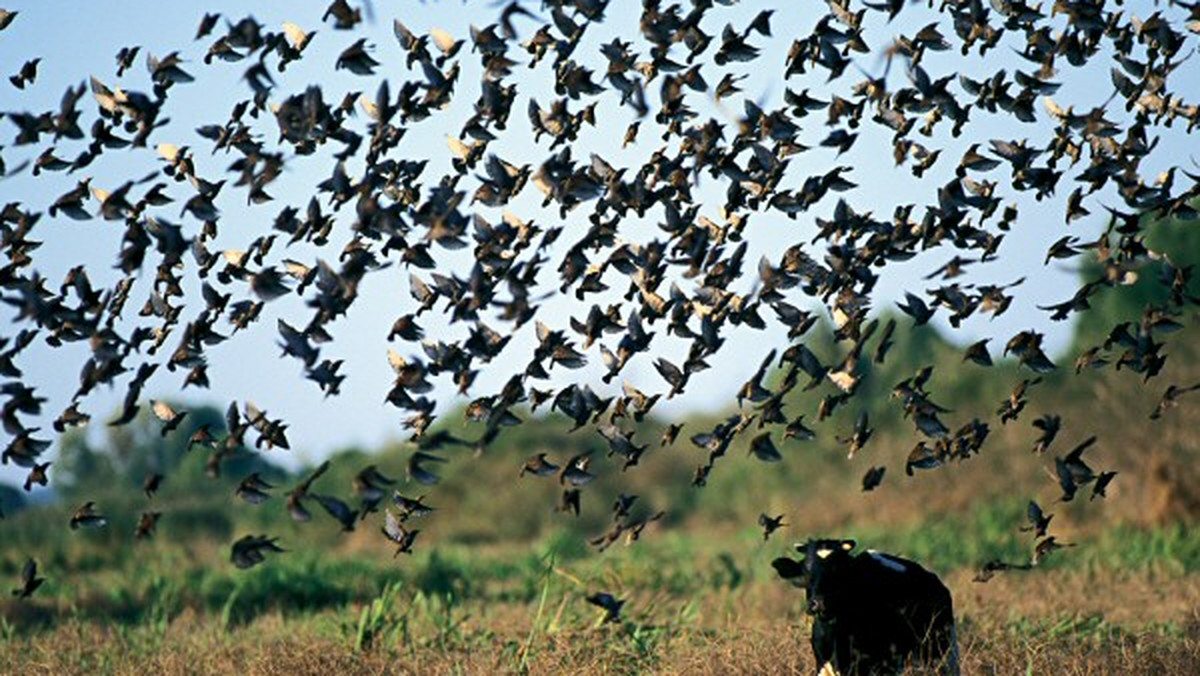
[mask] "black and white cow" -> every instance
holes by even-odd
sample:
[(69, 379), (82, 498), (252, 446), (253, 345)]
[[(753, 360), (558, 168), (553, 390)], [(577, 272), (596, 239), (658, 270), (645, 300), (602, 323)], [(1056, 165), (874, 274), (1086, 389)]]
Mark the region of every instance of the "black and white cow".
[(807, 612), (813, 617), (812, 644), (820, 675), (872, 675), (897, 674), (909, 669), (946, 676), (959, 674), (951, 594), (938, 577), (913, 561), (874, 551), (852, 554), (855, 541), (820, 539), (796, 544), (800, 559), (778, 558), (771, 563), (780, 576), (807, 592)]

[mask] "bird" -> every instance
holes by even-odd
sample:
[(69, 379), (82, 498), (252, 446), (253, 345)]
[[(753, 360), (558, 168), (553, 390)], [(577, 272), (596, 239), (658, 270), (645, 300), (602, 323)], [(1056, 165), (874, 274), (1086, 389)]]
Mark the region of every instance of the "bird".
[(559, 474), (559, 483), (565, 485), (575, 487), (586, 485), (595, 479), (595, 475), (588, 471), (590, 460), (590, 452), (586, 452), (572, 457), (568, 462), (564, 464)]
[(847, 445), (848, 449), (847, 454), (848, 459), (853, 459), (854, 455), (860, 450), (872, 436), (873, 430), (869, 425), (868, 413), (863, 409), (856, 419), (854, 427), (850, 436), (844, 438), (840, 437), (837, 438), (838, 442)]
[(286, 505), (289, 514), (294, 521), (301, 522), (307, 522), (311, 520), (311, 514), (304, 505), (304, 500), (310, 497), (311, 486), (330, 468), (331, 462), (326, 460), (316, 468), (299, 484), (290, 491), (287, 498)]
[(32, 558), (28, 558), (22, 569), (20, 579), (20, 586), (12, 590), (12, 595), (20, 599), (26, 599), (32, 596), (32, 594), (44, 584), (46, 578), (38, 577), (37, 562)]
[(771, 517), (764, 513), (760, 513), (758, 520), (758, 525), (762, 528), (764, 541), (768, 540), (772, 533), (785, 525), (783, 521), (784, 515), (780, 515)]
[(407, 465), (407, 474), (409, 479), (425, 485), (432, 485), (437, 484), (440, 480), (440, 476), (435, 473), (424, 468), (422, 463), (437, 462), (447, 462), (446, 458), (421, 451), (416, 451), (409, 458)]
[(409, 498), (400, 494), (398, 491), (393, 491), (393, 503), (401, 510), (399, 517), (400, 521), (405, 521), (411, 517), (418, 517), (425, 516), (433, 512), (436, 508), (426, 505), (423, 501), (425, 496), (421, 495), (415, 498)]
[(261, 478), (258, 472), (253, 472), (240, 481), (234, 492), (235, 495), (248, 503), (258, 505), (268, 500), (271, 496), (267, 491), (275, 487)]
[(1153, 420), (1159, 420), (1163, 415), (1167, 411), (1178, 406), (1178, 398), (1182, 395), (1193, 391), (1200, 390), (1200, 383), (1181, 387), (1173, 384), (1168, 386), (1154, 408), (1149, 417)]
[(969, 345), (964, 352), (963, 361), (970, 361), (981, 366), (992, 366), (993, 362), (986, 346), (990, 339), (986, 338)]
[(387, 487), (394, 485), (396, 481), (382, 474), (374, 464), (365, 467), (355, 475), (352, 481), (354, 491), (360, 498), (363, 503), (358, 515), (363, 519), (369, 513), (376, 511), (379, 503), (387, 497)]
[(327, 513), (340, 523), (344, 532), (349, 532), (355, 530), (355, 525), (359, 517), (358, 510), (351, 509), (345, 502), (336, 497), (319, 494), (311, 494), (311, 497), (318, 502)]
[(564, 488), (557, 506), (556, 511), (563, 512), (572, 512), (577, 518), (580, 514), (581, 508), (581, 491), (577, 488)]
[(1090, 466), (1082, 458), (1082, 453), (1097, 441), (1097, 436), (1092, 436), (1075, 447), (1064, 457), (1055, 457), (1055, 470), (1059, 485), (1064, 492), (1060, 499), (1063, 503), (1071, 501), (1075, 495), (1078, 487), (1096, 480), (1097, 476)]
[(140, 516), (134, 532), (135, 539), (140, 540), (149, 538), (153, 536), (156, 530), (157, 524), (163, 513), (155, 511), (144, 511)]
[(626, 601), (616, 597), (610, 593), (602, 591), (589, 594), (586, 598), (587, 602), (604, 610), (603, 622), (608, 623), (615, 623), (621, 620), (621, 611)]
[(886, 467), (878, 466), (869, 468), (862, 478), (862, 490), (865, 492), (871, 491), (878, 487), (882, 482)]
[(770, 432), (763, 432), (752, 439), (749, 446), (748, 453), (752, 455), (759, 460), (766, 462), (779, 462), (783, 460), (783, 457), (771, 440)]
[(1000, 572), (1014, 570), (1030, 570), (1033, 564), (1015, 564), (1004, 561), (1000, 559), (994, 559), (985, 563), (979, 570), (973, 578), (973, 582), (982, 583), (987, 582)]
[(94, 501), (87, 501), (75, 510), (70, 518), (69, 525), (71, 530), (76, 530), (80, 528), (95, 529), (102, 528), (107, 525), (107, 518), (95, 510), (96, 508)]
[(635, 495), (629, 495), (624, 493), (620, 493), (615, 500), (612, 508), (614, 521), (619, 521), (624, 518), (629, 517), (630, 513), (630, 509), (639, 496)]
[(528, 474), (538, 477), (543, 477), (552, 476), (558, 473), (560, 467), (547, 460), (545, 452), (539, 452), (526, 460), (519, 474), (522, 477)]
[(931, 308), (919, 297), (910, 292), (906, 292), (904, 304), (897, 303), (898, 307), (906, 314), (912, 317), (915, 321), (915, 326), (920, 326), (925, 324), (931, 319), (935, 312), (936, 308)]
[(392, 558), (402, 553), (411, 554), (416, 537), (420, 533), (420, 529), (409, 530), (404, 528), (402, 521), (389, 509), (385, 509), (385, 522), (381, 529), (386, 538), (397, 546)]
[(36, 80), (37, 76), (38, 68), (41, 58), (35, 58), (25, 61), (24, 63), (16, 74), (9, 77), (10, 83), (19, 90), (23, 90), (27, 84), (31, 84)]
[(1040, 506), (1036, 502), (1031, 500), (1028, 505), (1027, 510), (1028, 526), (1024, 526), (1019, 529), (1022, 531), (1033, 531), (1037, 539), (1045, 536), (1050, 522), (1054, 515), (1052, 514), (1045, 514)]
[(1034, 550), (1030, 563), (1031, 566), (1036, 566), (1043, 562), (1047, 556), (1056, 551), (1069, 547), (1075, 546), (1075, 543), (1059, 543), (1054, 536), (1047, 536), (1038, 542)]
[(660, 439), (660, 446), (668, 446), (673, 445), (683, 427), (683, 423), (671, 423), (664, 428)]
[(1118, 471), (1102, 471), (1097, 475), (1094, 483), (1092, 492), (1089, 498), (1089, 502), (1097, 497), (1107, 497), (1106, 491), (1109, 485), (1118, 473)]
[(162, 474), (156, 472), (152, 472), (147, 474), (143, 482), (142, 489), (147, 499), (152, 499), (157, 493), (164, 478)]
[(1041, 434), (1035, 442), (1032, 452), (1040, 454), (1045, 452), (1053, 442), (1061, 428), (1061, 416), (1054, 414), (1046, 414), (1032, 423), (1035, 428), (1041, 430)]
[(38, 463), (34, 462), (23, 484), (23, 488), (26, 492), (30, 492), (34, 484), (46, 486), (49, 480), (47, 473), (47, 469), (51, 466), (52, 462)]
[(278, 545), (277, 539), (263, 535), (246, 535), (232, 543), (230, 560), (238, 569), (248, 569), (264, 562), (268, 552), (281, 553), (287, 551)]

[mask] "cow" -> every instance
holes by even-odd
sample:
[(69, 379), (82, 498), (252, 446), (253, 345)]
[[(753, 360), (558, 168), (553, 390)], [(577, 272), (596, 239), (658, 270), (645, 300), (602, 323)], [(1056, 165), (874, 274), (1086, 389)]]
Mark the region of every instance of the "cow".
[(902, 673), (906, 670), (949, 676), (959, 675), (956, 637), (951, 594), (937, 576), (913, 561), (871, 550), (853, 555), (854, 540), (814, 539), (794, 545), (801, 558), (779, 557), (771, 563), (781, 577), (807, 592), (807, 613), (813, 617), (811, 644), (821, 676), (885, 675)]

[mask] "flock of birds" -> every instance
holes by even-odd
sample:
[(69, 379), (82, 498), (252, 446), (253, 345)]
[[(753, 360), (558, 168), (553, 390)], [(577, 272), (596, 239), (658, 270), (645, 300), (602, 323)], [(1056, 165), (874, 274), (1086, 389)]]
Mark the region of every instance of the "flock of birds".
[[(1170, 85), (1200, 27), (1200, 3), (1173, 2), (1151, 11), (1093, 0), (931, 0), (915, 8), (903, 0), (828, 0), (820, 20), (795, 35), (784, 63), (763, 63), (762, 44), (774, 37), (770, 8), (737, 27), (720, 16), (735, 0), (641, 1), (637, 30), (603, 43), (588, 38), (597, 25), (635, 7), (606, 0), (542, 0), (540, 8), (507, 2), (496, 21), (458, 37), (439, 29), (420, 34), (394, 21), (397, 52), (352, 37), (364, 15), (350, 0), (334, 0), (311, 27), (205, 14), (194, 37), (208, 46), (199, 58), (146, 54), (147, 91), (97, 77), (66, 90), (57, 109), (2, 113), (17, 133), (0, 156), (0, 175), (79, 176), (75, 186), (43, 203), (33, 194), (0, 209), (0, 298), (16, 315), (0, 339), (5, 463), (28, 469), (27, 489), (47, 483), (49, 438), (27, 423), (48, 401), (22, 379), (21, 354), (33, 342), (88, 345), (76, 392), (52, 424), (57, 434), (90, 421), (81, 406), (95, 389), (124, 383), (124, 404), (109, 426), (136, 420), (148, 381), (177, 373), (184, 387), (208, 388), (206, 349), (257, 327), (272, 301), (295, 294), (311, 312), (303, 321), (277, 317), (278, 344), (321, 392), (336, 396), (345, 378), (328, 328), (352, 310), (363, 278), (398, 265), (407, 269), (412, 310), (397, 318), (386, 339), (420, 347), (416, 354), (387, 351), (396, 379), (384, 399), (400, 411), (417, 447), (408, 459), (408, 481), (432, 486), (450, 445), (481, 450), (542, 405), (600, 434), (622, 469), (634, 468), (649, 448), (631, 429), (717, 357), (733, 327), (759, 330), (774, 322), (786, 328), (789, 344), (770, 352), (736, 394), (738, 413), (686, 439), (706, 455), (692, 478), (701, 487), (735, 440), (747, 435), (750, 455), (766, 463), (781, 461), (780, 441), (814, 439), (812, 424), (853, 403), (859, 384), (888, 354), (898, 322), (869, 317), (880, 269), (939, 247), (956, 256), (927, 277), (940, 285), (897, 305), (917, 326), (944, 315), (953, 327), (974, 314), (1004, 314), (1019, 284), (960, 284), (965, 268), (995, 260), (1005, 236), (1019, 222), (1018, 194), (1041, 200), (1066, 191), (1066, 224), (1108, 200), (1109, 227), (1093, 242), (1068, 233), (1048, 248), (1044, 263), (1090, 255), (1101, 271), (1063, 302), (1043, 308), (1055, 321), (1086, 310), (1093, 295), (1134, 281), (1147, 263), (1156, 262), (1168, 297), (1079, 357), (1074, 370), (1112, 367), (1151, 379), (1164, 368), (1164, 336), (1184, 322), (1193, 270), (1148, 247), (1143, 217), (1195, 220), (1200, 177), (1176, 166), (1152, 179), (1140, 173), (1162, 127), (1197, 127), (1200, 107)], [(315, 488), (325, 463), (286, 494), (288, 512), (307, 522), (313, 502), (348, 530), (383, 506), (382, 533), (399, 554), (414, 549), (417, 519), (434, 509), (370, 466), (354, 479), (357, 505)], [(928, 389), (931, 366), (895, 385), (892, 395), (920, 439), (904, 463), (908, 475), (979, 454), (989, 434), (989, 414), (952, 429)], [(855, 167), (837, 161), (872, 124), (891, 136), (891, 157), (918, 177), (947, 176), (927, 203), (901, 203), (885, 218), (851, 206)], [(99, 220), (123, 227), (112, 285), (93, 285), (94, 271), (80, 264), (56, 284), (35, 267), (42, 219)], [(289, 447), (288, 422), (246, 401), (229, 403), (223, 429), (207, 425), (190, 432), (189, 447), (204, 450), (213, 477), (236, 452)], [(229, 115), (195, 128), (197, 144), (180, 146), (169, 120), (173, 93), (195, 82), (195, 70), (241, 67), (247, 96), (229, 102)], [(438, 176), (404, 151), (403, 137), (471, 90), (478, 96), (450, 145), (452, 170)], [(1041, 377), (1059, 368), (1042, 349), (1043, 334), (1031, 328), (1006, 339), (1003, 349), (1031, 373), (994, 412), (1001, 424), (1016, 420)], [(663, 386), (651, 394), (625, 383), (618, 394), (589, 382), (545, 388), (550, 371), (580, 369), (598, 352), (607, 386), (636, 358), (652, 359)], [(560, 462), (540, 452), (520, 468), (521, 477), (558, 478), (562, 509), (579, 514), (581, 493), (597, 472), (587, 452)], [(1088, 111), (1062, 107), (1052, 99), (1063, 81), (1089, 62), (1108, 59), (1109, 101)], [(755, 263), (746, 260), (751, 218), (811, 220), (817, 236), (778, 247)], [(329, 81), (289, 91), (276, 82), (315, 40), (344, 42)], [(473, 440), (430, 429), (438, 404), (428, 396), (437, 377), (448, 378), (469, 401), (465, 415), (482, 430)], [(1090, 485), (1092, 497), (1103, 496), (1116, 472), (1093, 470), (1082, 458), (1093, 437), (1054, 462), (1063, 502)], [(242, 248), (215, 249), (223, 209), (237, 193), (272, 225)], [(279, 206), (271, 185), (293, 162), (328, 157), (329, 174), (303, 204)], [(931, 54), (954, 50), (966, 58), (1010, 51), (1023, 67), (979, 78), (925, 70)], [(618, 166), (580, 146), (589, 128), (607, 129), (625, 115), (624, 144), (655, 149), (641, 166)], [(954, 161), (937, 147), (989, 118), (1018, 120), (1048, 137), (978, 140)], [(597, 548), (636, 538), (664, 512), (634, 518), (624, 493), (614, 503), (612, 527), (593, 541)], [(770, 110), (739, 92), (749, 69), (775, 68), (784, 87), (782, 106)], [(89, 173), (102, 155), (154, 153), (162, 166), (143, 178)], [(539, 160), (519, 164), (488, 149), (508, 128), (524, 124), (531, 130)], [(1030, 503), (1030, 528), (1039, 539), (1029, 564), (989, 563), (981, 574), (1035, 565), (1058, 546), (1041, 507)], [(283, 550), (276, 537), (249, 534), (231, 545), (231, 562), (246, 569)], [(804, 341), (821, 314), (801, 308), (817, 300), (828, 312), (840, 357), (823, 362)], [(921, 29), (868, 44), (865, 28), (914, 11), (937, 16)], [(581, 311), (562, 327), (536, 314), (547, 293), (572, 294)], [(501, 357), (511, 376), (497, 393), (472, 392), (479, 369)], [(469, 334), (461, 341), (426, 335), (421, 315), (441, 311)], [(866, 409), (837, 441), (852, 457), (873, 439)], [(240, 480), (235, 497), (258, 505), (277, 487), (255, 473)], [(789, 393), (820, 388), (826, 393), (809, 417), (784, 412)], [(703, 176), (725, 190), (718, 215), (707, 214), (693, 192)], [(178, 434), (188, 411), (150, 400), (163, 434)], [(95, 503), (78, 507), (69, 528), (103, 528), (109, 522)], [(531, 321), (537, 329), (532, 355), (505, 352), (513, 333)], [(1036, 453), (1047, 452), (1061, 430), (1059, 417), (1037, 419)], [(116, 80), (133, 78), (142, 50), (133, 44), (116, 53)], [(502, 209), (531, 189), (542, 201), (536, 220)], [(540, 101), (517, 90), (526, 77), (552, 80), (554, 99)], [(40, 58), (32, 58), (9, 79), (17, 90), (36, 88)], [(690, 344), (682, 359), (655, 354), (655, 336), (665, 334)], [(201, 175), (201, 152), (231, 156), (226, 176)], [(963, 360), (990, 367), (994, 357), (986, 339), (967, 347)], [(657, 223), (652, 238), (631, 239), (621, 222), (637, 218)], [(29, 597), (43, 582), (31, 558), (15, 594)], [(735, 121), (705, 116), (703, 109), (740, 100)], [(1157, 418), (1191, 387), (1170, 386), (1152, 417)], [(138, 538), (151, 536), (161, 513), (145, 512), (136, 527)], [(622, 602), (599, 593), (588, 599), (617, 619)], [(462, 270), (444, 264), (448, 252), (469, 249), (474, 257)], [(391, 74), (370, 94), (354, 89), (355, 78)], [(460, 80), (468, 60), (478, 60), (481, 76), (473, 89)], [(19, 13), (0, 10), (0, 30), (21, 30)], [(882, 53), (888, 68), (872, 76), (859, 63)], [(885, 469), (874, 466), (863, 479), (863, 491), (880, 485)], [(783, 516), (761, 515), (764, 538), (783, 525)], [(682, 426), (669, 425), (659, 443), (674, 445)], [(143, 488), (152, 497), (163, 477), (153, 474)]]

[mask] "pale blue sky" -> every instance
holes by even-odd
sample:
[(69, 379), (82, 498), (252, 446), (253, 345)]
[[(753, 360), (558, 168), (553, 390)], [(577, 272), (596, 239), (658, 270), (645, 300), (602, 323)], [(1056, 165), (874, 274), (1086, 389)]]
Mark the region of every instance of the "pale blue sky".
[[(350, 33), (319, 22), (327, 2), (253, 3), (74, 2), (40, 0), (5, 4), (21, 14), (0, 36), (0, 71), (9, 76), (28, 58), (42, 56), (37, 82), (22, 92), (0, 80), (0, 110), (55, 109), (64, 89), (94, 75), (108, 85), (149, 92), (144, 58), (177, 50), (197, 82), (172, 88), (164, 114), (172, 121), (151, 139), (208, 148), (192, 131), (201, 124), (224, 121), (233, 102), (250, 95), (240, 78), (248, 63), (203, 65), (202, 58), (213, 37), (191, 40), (205, 9), (236, 19), (249, 13), (272, 31), (288, 20), (317, 33), (303, 59), (276, 76), (276, 100), (318, 82), (334, 104), (348, 91), (374, 93), (382, 76), (391, 79), (393, 94), (409, 74), (390, 26), (397, 16), (417, 34), (436, 26), (466, 39), (469, 24), (484, 25), (498, 12), (490, 3), (375, 2), (375, 20)], [(248, 399), (289, 423), (294, 456), (308, 462), (349, 444), (371, 446), (406, 435), (399, 425), (406, 414), (382, 403), (393, 377), (387, 363), (385, 337), (395, 317), (413, 310), (405, 268), (395, 267), (367, 278), (350, 316), (329, 327), (336, 341), (322, 347), (322, 358), (345, 359), (342, 396), (326, 399), (293, 358), (278, 358), (276, 318), (303, 326), (310, 313), (295, 296), (269, 303), (260, 323), (210, 351), (211, 391), (179, 390), (184, 374), (160, 371), (144, 390), (144, 397), (220, 405)], [(1038, 204), (1008, 188), (1005, 167), (980, 177), (1000, 181), (1005, 200), (1019, 203), (1022, 215), (1000, 249), (998, 262), (972, 268), (963, 283), (1003, 283), (1026, 277), (1009, 314), (995, 320), (973, 316), (951, 338), (964, 344), (991, 334), (994, 347), (1026, 327), (1045, 332), (1053, 352), (1065, 347), (1070, 326), (1053, 322), (1034, 306), (1065, 300), (1075, 291), (1075, 273), (1068, 264), (1042, 265), (1045, 249), (1066, 231), (1092, 240), (1106, 222), (1100, 203), (1119, 204), (1110, 191), (1088, 201), (1092, 214), (1063, 229), (1064, 204), (1075, 183), (1065, 176), (1055, 196)], [(792, 159), (792, 186), (837, 164), (851, 165), (859, 189), (844, 195), (857, 208), (887, 219), (899, 203), (932, 204), (969, 142), (1028, 138), (1039, 143), (1048, 137), (1047, 115), (1038, 103), (1039, 124), (1029, 125), (975, 111), (963, 139), (950, 139), (946, 123), (933, 139), (913, 138), (945, 150), (924, 181), (914, 180), (907, 167), (894, 167), (889, 137), (865, 118), (857, 145), (840, 159), (829, 149), (817, 147)], [(779, 7), (772, 21), (774, 38), (751, 37), (764, 50), (757, 62), (718, 69), (707, 61), (705, 77), (714, 86), (724, 70), (746, 74), (743, 94), (769, 108), (780, 106), (784, 85), (828, 98), (824, 71), (781, 81), (784, 59), (793, 38), (807, 33), (825, 9), (824, 3), (745, 2), (731, 9), (717, 5), (702, 26), (717, 37), (727, 20), (741, 28), (762, 8)], [(95, 285), (109, 287), (118, 277), (113, 269), (122, 226), (97, 219), (84, 222), (44, 218), (34, 234), (45, 243), (35, 254), (35, 265), (54, 289), (68, 268), (86, 262)], [(246, 210), (244, 191), (227, 186), (217, 203), (222, 212), (220, 239), (211, 248), (241, 248), (264, 233), (285, 204), (302, 208), (333, 165), (326, 154), (290, 160), (286, 175), (269, 188), (275, 202)], [(772, 347), (785, 346), (784, 332), (774, 326), (764, 333), (736, 327), (712, 369), (694, 376), (685, 394), (658, 407), (663, 415), (716, 410), (730, 404), (738, 388)], [(161, 166), (152, 148), (110, 153), (75, 175), (13, 176), (0, 181), (0, 203), (20, 200), (27, 209), (43, 210), (82, 177), (108, 190)], [(470, 113), (478, 88), (478, 62), (467, 44), (460, 54), (462, 73), (451, 109), (410, 128), (397, 153), (432, 160), (425, 178), (438, 177), (449, 165), (445, 141)], [(29, 382), (48, 398), (43, 428), (68, 404), (86, 354), (85, 344), (52, 351), (39, 340), (19, 360)], [(662, 145), (650, 119), (644, 121), (638, 146), (623, 150), (618, 145), (632, 114), (605, 95), (597, 107), (597, 129), (587, 129), (574, 149), (577, 161), (596, 151), (616, 165), (637, 165)], [(815, 218), (831, 215), (836, 199), (828, 198), (794, 222), (774, 213), (755, 213), (747, 230), (749, 273), (763, 254), (775, 260), (786, 246), (812, 238)], [(597, 48), (615, 36), (635, 40), (635, 50), (647, 52), (637, 30), (638, 0), (614, 0), (604, 24), (590, 29), (575, 58), (603, 74), (604, 61)], [(944, 247), (887, 269), (874, 294), (875, 308), (892, 306), (905, 289), (924, 290), (941, 284), (920, 279), (958, 253)], [(1103, 103), (1111, 92), (1107, 60), (1059, 73), (1058, 104), (1084, 110)], [(962, 59), (957, 51), (927, 54), (923, 67), (934, 77), (959, 71), (980, 80), (999, 68), (1033, 70), (1010, 51), (1011, 38), (985, 57)], [(883, 68), (878, 53), (895, 34), (908, 33), (936, 18), (924, 4), (910, 6), (891, 25), (871, 16), (865, 34), (876, 55), (855, 57), (855, 66), (875, 75)], [(535, 147), (527, 128), (524, 97), (517, 100), (508, 133), (489, 148), (510, 162), (538, 164), (550, 154), (546, 139)], [(687, 348), (659, 327), (652, 354), (639, 355), (625, 368), (624, 379), (651, 393), (667, 389), (651, 365), (657, 355), (681, 362)], [(528, 361), (533, 338), (531, 324), (520, 331), (499, 360), (483, 369), (471, 395), (495, 392), (515, 367)], [(560, 222), (556, 209), (540, 210), (540, 195), (530, 187), (508, 208), (545, 226), (565, 224), (562, 245), (580, 237), (588, 209), (579, 209)], [(1144, 177), (1172, 165), (1194, 167), (1194, 143), (1177, 124), (1143, 165)], [(375, 77), (359, 77), (332, 68), (339, 51), (365, 35), (382, 65)], [(270, 259), (335, 260), (349, 228), (342, 217), (340, 234), (325, 252), (277, 241)], [(594, 298), (582, 307), (569, 295), (548, 300), (537, 317), (556, 328), (567, 328), (568, 315), (583, 317)], [(513, 81), (545, 106), (554, 97), (546, 81), (548, 62), (531, 76), (522, 64)], [(102, 423), (119, 406), (126, 378), (114, 390), (95, 393), (80, 406)], [(588, 369), (571, 373), (556, 368), (554, 385), (587, 378), (599, 392), (620, 390), (600, 383), (600, 352), (593, 346)], [(43, 149), (11, 148), (16, 127), (6, 121), (0, 123), (0, 151), (10, 169)], [(725, 188), (706, 178), (695, 192), (705, 215), (717, 221)], [(237, 155), (196, 153), (198, 173), (216, 181)], [(427, 312), (421, 319), (429, 338), (464, 339), (468, 326), (448, 326)], [(114, 56), (122, 46), (142, 46), (135, 69), (117, 81)], [(1195, 59), (1183, 64), (1173, 87), (1183, 93), (1200, 92)], [(654, 218), (628, 220), (625, 237), (640, 242), (658, 235)], [(158, 212), (195, 236), (199, 223), (177, 211), (188, 191), (175, 190), (181, 201)], [(828, 132), (821, 114), (802, 119), (804, 141), (815, 147)], [(149, 289), (148, 265), (125, 311), (134, 320)], [(718, 107), (696, 103), (701, 113), (736, 117), (742, 104), (736, 95)], [(557, 290), (557, 257), (546, 267), (539, 293)], [(434, 393), (444, 407), (457, 402), (447, 379)], [(96, 115), (90, 93), (81, 101), (85, 132)], [(273, 120), (254, 125), (272, 146), (278, 137)], [(11, 310), (0, 306), (2, 334), (15, 334)], [(835, 86), (843, 93), (863, 76), (851, 69)], [(448, 271), (467, 272), (462, 254), (445, 257)], [(906, 84), (902, 63), (889, 74), (892, 89)], [(419, 345), (391, 344), (403, 355), (418, 355)], [(539, 24), (518, 18), (522, 40)], [(73, 157), (83, 145), (63, 143), (61, 157)], [(1120, 105), (1109, 106), (1111, 120), (1129, 119)], [(605, 280), (618, 291), (625, 287), (613, 270)], [(479, 208), (492, 222), (500, 219), (500, 209)], [(183, 320), (195, 315), (199, 299), (195, 294)], [(749, 291), (754, 280), (746, 278), (737, 290)], [(21, 477), (5, 467), (0, 478)], [(166, 346), (178, 343), (178, 328)]]

